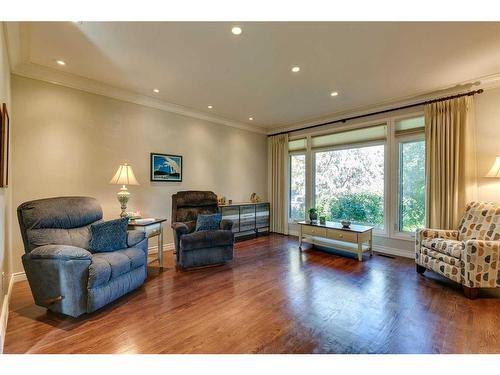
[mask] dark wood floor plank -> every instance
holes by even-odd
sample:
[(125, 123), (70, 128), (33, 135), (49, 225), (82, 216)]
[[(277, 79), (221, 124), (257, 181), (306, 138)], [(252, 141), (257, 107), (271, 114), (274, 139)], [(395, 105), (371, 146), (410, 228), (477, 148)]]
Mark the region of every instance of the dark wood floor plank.
[(392, 259), (375, 255), (361, 263), (353, 258), (313, 250), (299, 251), (296, 238), (277, 235), (272, 235), (237, 243), (235, 260), (231, 264), (185, 272), (175, 272), (172, 253), (166, 253), (167, 269), (161, 273), (151, 258), (148, 279), (143, 287), (95, 313), (76, 319), (50, 313), (34, 304), (27, 282), (18, 283), (14, 286), (4, 352), (9, 353), (500, 353), (500, 327), (497, 323), (500, 304), (499, 292), (481, 291), (478, 300), (469, 300), (463, 296), (460, 286), (433, 273), (416, 274), (413, 260), (400, 258)]

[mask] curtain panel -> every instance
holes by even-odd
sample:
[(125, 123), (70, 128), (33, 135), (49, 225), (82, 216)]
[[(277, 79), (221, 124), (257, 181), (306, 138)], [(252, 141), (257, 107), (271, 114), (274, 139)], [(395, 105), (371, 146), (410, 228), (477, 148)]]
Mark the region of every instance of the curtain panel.
[(288, 162), (288, 134), (272, 136), (268, 138), (268, 159), (269, 195), (271, 206), (270, 231), (278, 233), (288, 234), (288, 182), (287, 178)]
[(477, 198), (476, 146), (475, 131), (474, 99), (470, 95), (458, 98), (429, 104), (425, 106), (426, 174), (427, 181), (426, 202), (427, 227), (445, 229), (456, 229), (463, 214), (467, 203)]

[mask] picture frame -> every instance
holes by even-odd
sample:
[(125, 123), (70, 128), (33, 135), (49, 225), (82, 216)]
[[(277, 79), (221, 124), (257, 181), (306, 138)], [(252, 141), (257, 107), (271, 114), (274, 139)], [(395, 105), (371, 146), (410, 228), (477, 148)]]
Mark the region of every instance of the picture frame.
[(181, 155), (177, 155), (157, 153), (150, 153), (150, 180), (153, 182), (182, 182), (183, 174), (183, 160)]
[(10, 118), (8, 112), (6, 103), (3, 103), (0, 109), (0, 188), (4, 188), (8, 187), (9, 161), (9, 144), (10, 122)]

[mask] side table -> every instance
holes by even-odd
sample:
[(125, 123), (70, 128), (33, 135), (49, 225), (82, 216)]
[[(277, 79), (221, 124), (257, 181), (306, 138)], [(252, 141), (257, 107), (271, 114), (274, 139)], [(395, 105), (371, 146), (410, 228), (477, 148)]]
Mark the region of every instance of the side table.
[(158, 259), (160, 270), (163, 270), (163, 226), (167, 219), (161, 218), (155, 218), (155, 221), (143, 222), (139, 222), (139, 223), (134, 220), (130, 220), (128, 225), (128, 229), (133, 230), (137, 230), (145, 232), (147, 239), (158, 236)]

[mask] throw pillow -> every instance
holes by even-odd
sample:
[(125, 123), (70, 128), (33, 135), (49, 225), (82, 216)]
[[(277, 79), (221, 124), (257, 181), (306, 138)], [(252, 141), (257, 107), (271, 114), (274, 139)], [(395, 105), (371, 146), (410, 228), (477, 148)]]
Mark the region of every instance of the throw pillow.
[(128, 218), (121, 218), (91, 225), (90, 228), (91, 233), (90, 246), (90, 250), (93, 252), (108, 252), (117, 250), (127, 248), (127, 236)]
[(196, 231), (212, 230), (216, 230), (220, 229), (220, 224), (222, 219), (222, 215), (218, 213), (219, 214), (202, 215), (198, 215), (196, 225)]

